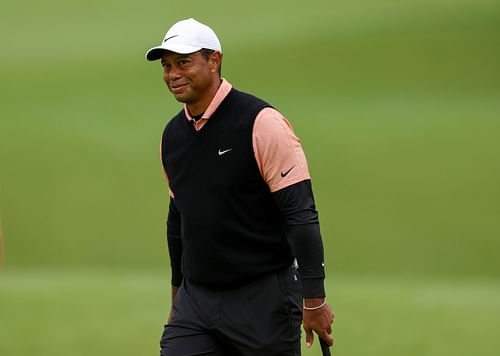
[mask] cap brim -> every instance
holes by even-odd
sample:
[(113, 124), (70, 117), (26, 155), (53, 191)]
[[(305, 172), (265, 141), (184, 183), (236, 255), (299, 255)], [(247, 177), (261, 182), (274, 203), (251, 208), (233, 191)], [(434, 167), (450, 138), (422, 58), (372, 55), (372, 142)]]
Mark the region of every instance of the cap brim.
[(170, 51), (175, 53), (184, 54), (188, 54), (196, 52), (202, 49), (202, 47), (196, 47), (184, 45), (176, 44), (168, 44), (170, 45), (153, 47), (146, 52), (146, 60), (151, 61), (157, 60), (161, 58), (165, 51)]

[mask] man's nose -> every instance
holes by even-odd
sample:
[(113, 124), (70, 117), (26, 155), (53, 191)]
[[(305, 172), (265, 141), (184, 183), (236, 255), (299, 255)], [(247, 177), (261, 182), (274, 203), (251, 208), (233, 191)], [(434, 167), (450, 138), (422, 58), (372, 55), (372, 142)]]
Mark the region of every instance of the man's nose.
[(175, 80), (181, 77), (180, 72), (176, 66), (172, 66), (166, 74), (167, 78), (170, 80)]

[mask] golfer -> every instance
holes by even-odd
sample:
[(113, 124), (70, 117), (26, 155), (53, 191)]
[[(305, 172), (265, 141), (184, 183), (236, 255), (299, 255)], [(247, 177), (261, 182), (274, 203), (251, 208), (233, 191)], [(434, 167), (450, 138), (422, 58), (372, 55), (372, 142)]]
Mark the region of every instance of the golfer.
[(301, 323), (306, 333), (307, 347), (313, 343), (313, 331), (330, 346), (334, 343), (330, 332), (334, 315), (326, 300), (324, 285), (324, 252), (307, 163), (300, 142), (286, 118), (269, 104), (258, 98), (235, 89), (229, 82), (221, 77), (222, 49), (218, 38), (211, 28), (193, 19), (178, 21), (169, 29), (160, 45), (147, 51), (146, 58), (150, 61), (160, 60), (163, 70), (163, 79), (176, 100), (184, 104), (182, 110), (170, 120), (163, 133), (161, 144), (161, 158), (169, 189), (170, 200), (167, 221), (167, 239), (172, 271), (172, 308), (160, 342), (162, 356), (197, 355), (300, 355)]

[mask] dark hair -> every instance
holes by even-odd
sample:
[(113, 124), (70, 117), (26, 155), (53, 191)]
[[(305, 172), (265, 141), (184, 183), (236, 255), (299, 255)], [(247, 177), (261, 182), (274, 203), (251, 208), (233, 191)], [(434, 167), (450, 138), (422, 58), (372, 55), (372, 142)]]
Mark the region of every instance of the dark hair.
[[(201, 52), (202, 56), (208, 61), (209, 58), (211, 54), (212, 54), (216, 51), (209, 49), (202, 48), (200, 52)], [(221, 76), (221, 70), (222, 62), (219, 67), (219, 76)]]

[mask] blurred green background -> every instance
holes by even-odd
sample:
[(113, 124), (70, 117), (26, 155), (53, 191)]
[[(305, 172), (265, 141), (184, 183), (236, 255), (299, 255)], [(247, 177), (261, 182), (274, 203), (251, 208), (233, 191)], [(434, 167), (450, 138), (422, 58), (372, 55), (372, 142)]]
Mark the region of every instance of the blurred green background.
[[(4, 235), (4, 264), (0, 276), (0, 356), (40, 355), (158, 355), (158, 341), (170, 304), (169, 272), (164, 229), (168, 198), (159, 160), (159, 140), (164, 125), (180, 108), (162, 82), (160, 64), (145, 62), (144, 51), (160, 42), (169, 26), (179, 19), (193, 17), (212, 26), (224, 45), (223, 74), (234, 86), (269, 101), (289, 118), (308, 156), (327, 255), (327, 293), (336, 313), (334, 354), (339, 356), (386, 355), (500, 355), (500, 138), (500, 2), (492, 0), (370, 0), (211, 2), (153, 1), (20, 1), (3, 2), (0, 13), (0, 222)], [(303, 355), (320, 355), (317, 344)]]

